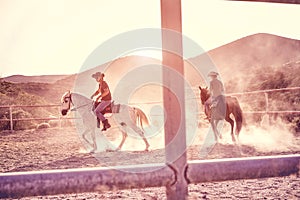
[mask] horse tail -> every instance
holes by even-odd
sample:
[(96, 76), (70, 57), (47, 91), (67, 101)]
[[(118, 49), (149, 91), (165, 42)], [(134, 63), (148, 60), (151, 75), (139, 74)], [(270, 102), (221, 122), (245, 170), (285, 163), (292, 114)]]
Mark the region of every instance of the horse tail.
[(136, 124), (136, 125), (140, 125), (140, 126), (143, 130), (144, 125), (149, 125), (149, 121), (146, 115), (141, 109), (134, 107), (135, 112)]
[(244, 123), (243, 113), (239, 103), (236, 97), (234, 97), (234, 106), (233, 113), (236, 123), (236, 132), (238, 135), (241, 130)]

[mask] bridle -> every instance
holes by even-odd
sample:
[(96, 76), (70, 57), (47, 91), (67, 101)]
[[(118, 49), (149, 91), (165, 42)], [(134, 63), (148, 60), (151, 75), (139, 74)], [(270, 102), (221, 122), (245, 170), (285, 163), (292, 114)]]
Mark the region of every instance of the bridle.
[(210, 95), (208, 90), (204, 89), (201, 89), (201, 90), (200, 98), (202, 103), (203, 105), (208, 98), (209, 100)]
[(73, 101), (72, 103), (71, 93), (69, 93), (69, 96), (65, 96), (63, 99), (64, 104), (65, 103), (68, 103), (68, 107), (67, 110), (70, 110), (71, 108), (71, 103), (74, 107)]
[[(75, 111), (80, 108), (84, 107), (90, 104), (91, 103), (87, 103), (76, 107), (75, 106), (72, 100), (72, 93), (69, 93), (69, 95), (64, 97), (63, 100), (64, 103), (68, 103), (68, 107), (67, 110)], [(72, 107), (71, 109), (71, 105), (72, 103)]]

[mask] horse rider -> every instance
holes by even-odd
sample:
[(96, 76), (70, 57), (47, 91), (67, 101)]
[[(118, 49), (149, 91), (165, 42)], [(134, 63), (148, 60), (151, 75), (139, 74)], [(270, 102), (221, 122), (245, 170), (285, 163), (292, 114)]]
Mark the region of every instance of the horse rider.
[(100, 72), (96, 72), (96, 73), (92, 75), (93, 79), (94, 77), (99, 84), (99, 87), (91, 97), (92, 100), (96, 95), (97, 97), (95, 103), (95, 105), (94, 112), (98, 119), (100, 119), (103, 125), (102, 131), (104, 131), (111, 127), (111, 126), (108, 121), (102, 113), (106, 107), (110, 105), (111, 103), (112, 98), (110, 90), (108, 85), (106, 81), (104, 81), (104, 74)]
[(205, 112), (207, 113), (211, 113), (207, 111), (212, 108), (215, 107), (216, 107), (219, 101), (224, 101), (225, 103), (224, 88), (223, 84), (218, 78), (218, 73), (214, 71), (210, 71), (208, 75), (211, 79), (209, 89), (211, 96), (205, 103)]

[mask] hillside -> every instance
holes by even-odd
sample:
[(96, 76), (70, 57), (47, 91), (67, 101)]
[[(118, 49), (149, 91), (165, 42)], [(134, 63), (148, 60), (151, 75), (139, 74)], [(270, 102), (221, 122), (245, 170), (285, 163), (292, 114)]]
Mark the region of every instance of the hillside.
[(70, 75), (49, 75), (31, 76), (17, 75), (13, 75), (11, 76), (5, 77), (0, 80), (9, 82), (18, 83), (26, 83), (30, 82), (43, 83), (53, 83), (66, 77)]
[[(47, 83), (50, 81), (47, 79), (43, 80), (46, 82), (22, 82), (18, 83), (5, 81), (2, 79), (0, 82), (0, 106), (15, 105), (56, 105), (60, 104), (60, 98), (64, 92), (68, 90), (73, 87), (75, 75), (68, 76), (62, 75), (64, 76), (55, 76), (58, 77), (62, 77), (64, 78), (54, 83)], [(50, 116), (54, 116), (58, 117), (60, 114), (57, 107), (40, 107), (36, 108), (26, 107), (14, 107), (12, 110), (12, 116), (14, 119), (19, 118), (47, 118)], [(29, 121), (14, 121), (14, 130), (26, 129), (31, 128), (35, 128), (38, 124), (42, 122), (41, 120), (35, 121), (31, 120)], [(10, 118), (7, 106), (0, 109), (0, 119), (8, 119)], [(10, 130), (10, 125), (9, 121), (0, 121), (0, 130)], [(22, 76), (22, 80), (24, 81), (31, 80), (28, 77)], [(44, 76), (44, 78), (48, 76)]]
[[(239, 92), (248, 90), (248, 80), (257, 75), (251, 70), (259, 70), (257, 69), (268, 67), (268, 70), (273, 70), (284, 67), (284, 65), (290, 62), (296, 62), (300, 60), (300, 40), (295, 40), (269, 34), (260, 33), (242, 38), (233, 42), (210, 51), (208, 53), (214, 63), (220, 71), (222, 78), (225, 82), (237, 85), (240, 87), (231, 88), (230, 86), (226, 87), (232, 92)], [(191, 58), (196, 60), (197, 58)]]
[[(300, 41), (273, 35), (260, 33), (242, 38), (233, 42), (212, 50), (207, 53), (189, 59), (184, 62), (186, 80), (191, 86), (196, 87), (200, 85), (205, 87), (204, 79), (208, 79), (206, 75), (210, 70), (214, 64), (219, 71), (226, 88), (226, 93), (280, 88), (300, 86), (300, 80), (298, 74), (300, 74)], [(63, 93), (69, 90), (79, 92), (89, 96), (95, 91), (97, 84), (91, 76), (95, 72), (100, 71), (105, 73), (105, 79), (109, 83), (115, 102), (139, 102), (156, 101), (162, 99), (162, 91), (160, 86), (154, 84), (161, 83), (161, 72), (160, 61), (153, 58), (138, 56), (127, 56), (115, 60), (111, 62), (100, 65), (88, 70), (72, 75), (63, 75), (43, 76), (39, 77), (13, 76), (18, 80), (11, 84), (9, 88), (15, 88), (21, 94), (25, 94), (36, 96), (39, 102), (43, 101), (49, 104), (58, 104)], [(299, 110), (300, 100), (299, 101), (300, 91), (284, 93), (278, 93), (270, 96), (271, 100), (277, 100), (269, 106), (274, 109)], [(256, 96), (251, 99), (243, 98), (244, 106), (248, 102), (252, 110), (264, 108), (264, 95)], [(17, 103), (17, 98), (12, 99), (12, 97), (2, 93), (0, 104), (24, 104), (21, 101)], [(291, 116), (289, 120), (295, 122), (299, 128), (299, 116)], [(37, 80), (41, 80), (41, 82), (34, 82)]]

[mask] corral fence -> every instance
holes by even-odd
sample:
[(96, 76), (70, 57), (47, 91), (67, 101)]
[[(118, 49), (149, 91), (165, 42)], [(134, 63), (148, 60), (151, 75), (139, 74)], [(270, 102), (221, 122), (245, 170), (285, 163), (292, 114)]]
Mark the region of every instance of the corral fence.
[[(188, 194), (188, 184), (212, 181), (220, 181), (244, 179), (285, 176), (299, 173), (300, 159), (300, 154), (263, 157), (239, 158), (211, 160), (203, 160), (187, 162), (186, 151), (180, 155), (179, 151), (186, 148), (185, 138), (186, 136), (185, 130), (180, 130), (178, 134), (175, 133), (172, 126), (180, 119), (178, 115), (170, 116), (165, 126), (165, 152), (166, 162), (162, 164), (123, 166), (111, 168), (98, 168), (55, 170), (35, 172), (27, 172), (5, 173), (0, 174), (0, 197), (4, 198), (15, 197), (15, 198), (28, 196), (43, 195), (49, 195), (98, 191), (165, 186), (167, 199), (186, 199)], [(181, 0), (161, 0), (161, 25), (162, 30), (172, 30), (178, 33), (182, 33), (181, 18)], [(162, 31), (162, 36), (163, 49), (173, 50), (182, 56), (182, 37), (170, 37), (166, 32)], [(183, 62), (182, 57), (173, 55), (165, 52), (163, 55), (163, 65), (170, 66), (182, 74), (183, 70)], [(173, 91), (178, 95), (178, 101), (184, 102), (183, 87), (182, 82), (176, 82), (175, 77), (170, 76), (169, 72), (163, 71), (164, 86), (176, 85), (180, 86)], [(175, 101), (166, 101), (174, 98), (167, 88), (164, 91), (164, 104), (166, 112), (175, 111), (179, 108)], [(300, 3), (299, 1), (294, 1), (264, 0), (268, 2), (279, 2)], [(182, 120), (183, 124), (185, 124), (185, 119)]]
[[(60, 105), (58, 104), (54, 104), (52, 105), (10, 105), (0, 106), (0, 109), (7, 109), (9, 112), (9, 119), (0, 119), (0, 123), (2, 121), (9, 121), (10, 125), (10, 130), (13, 131), (14, 129), (13, 121), (28, 121), (32, 120), (41, 121), (48, 121), (50, 120), (59, 122), (59, 127), (61, 127), (62, 121), (65, 120), (73, 120), (78, 118), (70, 117), (62, 117), (60, 113)], [(265, 102), (265, 106), (264, 110), (258, 111), (244, 111), (243, 109), (243, 113), (254, 114), (283, 114), (300, 113), (300, 110), (270, 110), (269, 105), (270, 100), (269, 95), (271, 93), (277, 92), (288, 91), (300, 90), (300, 87), (291, 87), (287, 88), (275, 89), (264, 90), (252, 91), (248, 92), (234, 93), (226, 94), (228, 95), (239, 96), (256, 94), (260, 94), (264, 95)], [(57, 108), (58, 112), (57, 113), (57, 117), (53, 116), (51, 117), (29, 118), (13, 118), (13, 113), (14, 109), (19, 108), (37, 108), (39, 107), (46, 107), (50, 108), (52, 107)], [(161, 104), (162, 102), (160, 101), (156, 102), (138, 103), (140, 102), (131, 103), (130, 105), (156, 104)], [(195, 88), (194, 91), (198, 90), (199, 89)]]
[[(125, 166), (105, 168), (78, 169), (56, 170), (37, 172), (21, 172), (0, 174), (0, 198), (6, 198), (11, 197), (15, 198), (27, 196), (48, 195), (87, 192), (100, 192), (109, 190), (167, 186), (171, 187), (180, 176), (176, 170), (169, 164), (160, 164)], [(183, 176), (188, 183), (196, 183), (214, 181), (222, 181), (257, 178), (284, 176), (298, 173), (300, 164), (300, 153), (293, 155), (286, 155), (261, 157), (239, 158), (193, 161), (189, 161), (185, 167)], [(269, 100), (268, 94), (272, 92), (299, 90), (300, 87), (293, 87), (280, 89), (255, 91), (249, 92), (227, 94), (231, 95), (264, 94), (266, 103), (266, 107), (264, 111), (245, 111), (245, 113), (271, 114), (276, 113), (300, 113), (300, 110), (275, 111), (269, 110), (268, 105)], [(0, 108), (9, 108), (10, 114), (10, 123), (17, 120), (52, 120), (77, 119), (71, 117), (62, 119), (61, 117), (13, 119), (11, 114), (14, 108), (21, 107), (29, 107), (33, 108), (40, 107), (57, 107), (59, 112), (60, 105), (28, 106), (0, 106)], [(146, 171), (146, 173), (133, 173), (138, 171)], [(149, 102), (149, 104), (162, 103), (160, 102)], [(135, 105), (144, 103), (132, 103)]]
[[(93, 192), (102, 192), (112, 190), (153, 187), (172, 187), (181, 176), (180, 174), (169, 165), (160, 163), (161, 164), (123, 166), (117, 167), (103, 167), (83, 169), (76, 169), (54, 170), (31, 172), (26, 172), (6, 173), (0, 174), (0, 198), (16, 198), (29, 196), (48, 195)], [(260, 157), (238, 158), (211, 160), (207, 160), (189, 161), (185, 167), (183, 176), (186, 180), (188, 184), (192, 184), (204, 182), (262, 178), (284, 176), (299, 173), (300, 153), (293, 155), (287, 155)]]
[[(0, 106), (0, 109), (7, 109), (9, 118), (4, 118), (0, 119), (0, 122), (9, 122), (10, 127), (10, 131), (14, 131), (14, 122), (19, 121), (58, 121), (60, 128), (62, 125), (62, 121), (65, 120), (72, 120), (77, 118), (69, 117), (62, 117), (60, 113), (60, 105), (58, 104), (53, 104), (51, 105), (6, 105)], [(34, 109), (39, 108), (57, 108), (57, 115), (53, 116), (46, 117), (42, 117), (18, 118), (14, 118), (13, 115), (14, 110), (18, 109), (16, 108), (30, 108)]]

